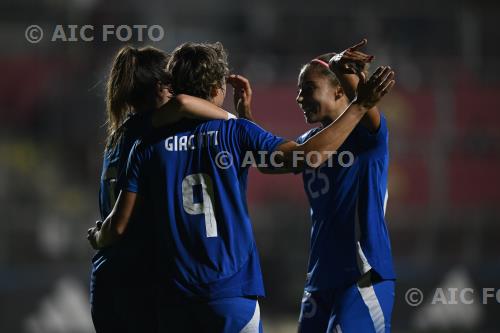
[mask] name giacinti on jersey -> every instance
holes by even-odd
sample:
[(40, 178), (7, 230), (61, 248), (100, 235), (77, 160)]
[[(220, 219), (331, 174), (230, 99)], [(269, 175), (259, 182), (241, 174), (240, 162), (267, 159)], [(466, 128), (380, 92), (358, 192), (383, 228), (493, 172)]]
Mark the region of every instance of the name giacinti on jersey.
[(217, 146), (219, 141), (218, 142), (219, 132), (217, 131), (208, 131), (206, 132), (202, 132), (197, 134), (178, 136), (177, 135), (168, 137), (165, 141), (165, 149), (168, 151), (185, 151), (197, 149), (205, 147)]

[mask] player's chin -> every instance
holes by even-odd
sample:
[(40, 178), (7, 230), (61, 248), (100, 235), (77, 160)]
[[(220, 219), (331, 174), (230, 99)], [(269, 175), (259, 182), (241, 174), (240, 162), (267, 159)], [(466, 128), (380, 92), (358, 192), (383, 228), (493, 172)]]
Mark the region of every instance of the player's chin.
[(311, 113), (308, 113), (304, 114), (304, 116), (306, 123), (311, 124), (318, 122), (318, 121), (315, 116), (315, 115)]

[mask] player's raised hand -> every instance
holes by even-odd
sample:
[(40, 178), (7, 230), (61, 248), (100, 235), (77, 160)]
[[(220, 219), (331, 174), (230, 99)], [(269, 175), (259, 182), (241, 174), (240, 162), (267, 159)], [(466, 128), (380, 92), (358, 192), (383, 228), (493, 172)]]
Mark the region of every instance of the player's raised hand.
[(239, 118), (243, 118), (253, 120), (251, 109), (252, 90), (248, 79), (240, 75), (232, 74), (227, 78), (227, 82), (233, 87), (233, 95), (234, 105)]
[(367, 80), (364, 73), (361, 73), (361, 78), (358, 84), (357, 93), (357, 102), (363, 106), (369, 109), (375, 106), (381, 99), (384, 96), (394, 87), (395, 83), (394, 77), (395, 75), (394, 71), (388, 66), (380, 66)]
[(363, 47), (368, 43), (366, 38), (358, 43), (335, 55), (330, 59), (329, 63), (330, 69), (336, 73), (347, 74), (355, 74), (360, 75), (359, 73), (363, 70), (366, 64), (371, 62), (375, 57), (364, 53), (358, 50)]

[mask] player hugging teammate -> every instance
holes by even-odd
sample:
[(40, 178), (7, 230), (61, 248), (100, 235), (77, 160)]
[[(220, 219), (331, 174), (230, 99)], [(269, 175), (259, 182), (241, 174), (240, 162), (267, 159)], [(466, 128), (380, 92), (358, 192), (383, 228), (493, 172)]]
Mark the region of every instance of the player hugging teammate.
[[(385, 194), (387, 171), (386, 129), (384, 120), (375, 106), (394, 85), (392, 69), (380, 66), (369, 79), (358, 68), (371, 60), (354, 47), (334, 58), (317, 58), (304, 67), (300, 75), (298, 101), (310, 122), (321, 122), (321, 127), (295, 141), (287, 141), (268, 132), (247, 119), (229, 119), (220, 107), (224, 101), (227, 81), (235, 87), (235, 106), (240, 117), (250, 117), (251, 88), (245, 77), (229, 75), (226, 52), (220, 43), (204, 44), (186, 43), (175, 49), (167, 62), (161, 61), (151, 66), (147, 58), (133, 57), (122, 67), (128, 70), (127, 89), (117, 92), (110, 86), (108, 95), (123, 97), (121, 111), (141, 115), (141, 131), (119, 149), (119, 159), (125, 161), (130, 150), (128, 163), (119, 163), (116, 172), (116, 204), (109, 200), (107, 210), (102, 212), (104, 222), (89, 230), (88, 237), (92, 246), (102, 252), (113, 252), (107, 259), (112, 282), (102, 283), (101, 294), (114, 288), (117, 280), (126, 280), (139, 269), (146, 297), (136, 302), (129, 298), (127, 288), (118, 288), (109, 298), (109, 303), (95, 310), (94, 323), (98, 332), (116, 332), (114, 324), (121, 322), (121, 332), (262, 332), (258, 299), (265, 295), (258, 255), (246, 204), (246, 188), (248, 168), (241, 163), (247, 152), (277, 152), (281, 168), (271, 168), (263, 172), (303, 172), (306, 185), (315, 182), (309, 178), (326, 171), (329, 180), (345, 179), (345, 187), (328, 191), (314, 185), (308, 193), (313, 211), (313, 230), (321, 230), (316, 241), (321, 246), (311, 249), (309, 273), (300, 326), (301, 332), (377, 332), (388, 331), (392, 300), (385, 296), (393, 292), (393, 276), (384, 271), (391, 253), (384, 254), (386, 239), (377, 239), (377, 232), (386, 230), (376, 205)], [(315, 168), (293, 158), (297, 153), (308, 154), (316, 152), (315, 166), (326, 162), (331, 152), (338, 149), (347, 144), (357, 155), (353, 170)], [(234, 162), (227, 168), (219, 168), (217, 157), (221, 152), (229, 153)], [(122, 117), (115, 120), (113, 129), (122, 129), (121, 141), (131, 131)], [(320, 306), (315, 316), (307, 316), (308, 306), (313, 301)], [(152, 68), (162, 68), (162, 75), (149, 75), (147, 84), (141, 81)], [(175, 138), (187, 149), (167, 149)], [(346, 201), (332, 202), (348, 194), (350, 207), (337, 208)], [(105, 176), (101, 191), (110, 188)], [(387, 301), (387, 305), (375, 308), (371, 305)], [(128, 300), (130, 305), (117, 304), (117, 300)], [(98, 317), (111, 328), (99, 326)], [(107, 153), (119, 146), (108, 144)], [(118, 262), (116, 271), (108, 262)], [(121, 68), (117, 57), (113, 68)], [(99, 264), (94, 261), (94, 271), (99, 271)], [(315, 261), (327, 264), (319, 268)], [(194, 139), (210, 137), (210, 141)], [(146, 244), (138, 249), (135, 243)], [(108, 169), (105, 156), (104, 170)]]

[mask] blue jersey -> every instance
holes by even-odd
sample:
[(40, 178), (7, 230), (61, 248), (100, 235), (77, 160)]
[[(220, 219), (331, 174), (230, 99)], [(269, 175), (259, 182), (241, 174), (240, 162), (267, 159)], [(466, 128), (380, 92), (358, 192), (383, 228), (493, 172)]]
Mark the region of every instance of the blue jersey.
[[(363, 274), (373, 269), (384, 279), (394, 279), (390, 241), (384, 218), (388, 194), (387, 189), (388, 164), (389, 160), (388, 147), (388, 132), (385, 118), (381, 116), (380, 128), (373, 134), (363, 126), (358, 125), (331, 159), (316, 169), (305, 169), (302, 174), (305, 189), (311, 208), (312, 228), (306, 290), (310, 292), (341, 287), (351, 285)], [(303, 143), (321, 129), (315, 128), (301, 136), (296, 142)]]
[[(155, 302), (151, 280), (152, 276), (152, 261), (148, 255), (152, 252), (151, 242), (148, 238), (151, 230), (142, 227), (148, 220), (147, 214), (148, 210), (141, 204), (138, 210), (120, 241), (113, 245), (98, 251), (92, 261), (92, 270), (90, 288), (91, 311), (93, 322), (97, 332), (154, 331), (155, 312), (149, 309)], [(112, 210), (118, 195), (124, 185), (126, 167), (130, 151), (135, 141), (148, 131), (151, 122), (148, 114), (132, 115), (121, 127), (119, 138), (114, 146), (107, 148), (104, 154), (99, 197), (99, 203), (102, 221), (106, 218)]]
[(122, 134), (120, 138), (114, 147), (107, 148), (104, 153), (100, 182), (99, 197), (99, 203), (101, 218), (103, 221), (109, 215), (113, 208), (117, 197), (124, 184), (125, 178), (126, 166), (130, 152), (134, 143), (144, 134), (150, 122), (149, 115), (142, 115), (136, 114), (128, 118), (122, 126), (120, 130)]
[(127, 191), (138, 193), (151, 204), (154, 219), (157, 250), (157, 259), (160, 283), (183, 297), (201, 297), (211, 299), (252, 295), (263, 296), (264, 292), (259, 260), (246, 202), (246, 188), (248, 169), (244, 162), (248, 152), (264, 151), (271, 152), (284, 140), (265, 131), (250, 121), (239, 119), (230, 121), (215, 120), (203, 123), (185, 121), (177, 124), (175, 128), (163, 129), (151, 137), (136, 143), (131, 153), (127, 170)]
[[(112, 210), (115, 204), (116, 199), (124, 186), (128, 157), (134, 143), (145, 133), (151, 128), (150, 114), (144, 114), (136, 114), (129, 117), (119, 130), (122, 132), (119, 139), (114, 146), (105, 150), (100, 181), (99, 198), (99, 203), (101, 220), (105, 220)], [(148, 244), (144, 238), (145, 234), (141, 229), (136, 227), (139, 223), (133, 218), (122, 240), (113, 246), (98, 251), (93, 260), (94, 265), (93, 269), (94, 273), (112, 257), (117, 261), (119, 256), (123, 262), (131, 259), (131, 256), (135, 256), (139, 259), (138, 253), (143, 251), (143, 246)], [(140, 219), (147, 219), (146, 210), (141, 214), (135, 214)]]

